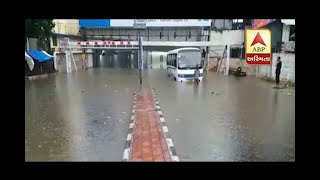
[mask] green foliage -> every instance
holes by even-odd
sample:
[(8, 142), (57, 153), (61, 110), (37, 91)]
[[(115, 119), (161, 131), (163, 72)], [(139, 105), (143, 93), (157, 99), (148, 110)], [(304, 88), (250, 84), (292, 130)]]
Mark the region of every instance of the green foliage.
[(36, 38), (39, 40), (38, 45), (40, 49), (43, 49), (47, 51), (50, 51), (49, 45), (50, 47), (50, 42), (49, 40), (52, 35), (52, 30), (55, 26), (54, 22), (53, 24), (53, 19), (26, 19), (25, 22), (25, 45), (27, 41), (27, 38)]
[(222, 32), (225, 30), (221, 29), (213, 29), (212, 31), (218, 32), (222, 34)]
[(52, 30), (55, 26), (54, 22), (53, 24), (53, 19), (26, 19), (25, 22), (25, 37), (27, 37), (38, 38), (42, 40), (46, 40), (50, 38), (52, 34)]

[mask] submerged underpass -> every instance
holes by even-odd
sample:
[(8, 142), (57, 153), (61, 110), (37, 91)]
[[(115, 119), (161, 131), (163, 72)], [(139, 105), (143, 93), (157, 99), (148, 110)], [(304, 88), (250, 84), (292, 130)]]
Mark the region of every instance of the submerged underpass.
[(138, 67), (138, 51), (136, 50), (95, 50), (94, 53), (93, 66), (96, 67), (103, 67), (116, 68), (120, 68), (137, 69)]

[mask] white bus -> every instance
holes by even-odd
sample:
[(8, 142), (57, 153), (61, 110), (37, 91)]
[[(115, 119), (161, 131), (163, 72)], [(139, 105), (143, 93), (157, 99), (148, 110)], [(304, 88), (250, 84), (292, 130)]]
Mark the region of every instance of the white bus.
[(200, 49), (196, 48), (180, 48), (168, 52), (167, 57), (167, 67), (168, 77), (172, 76), (173, 77), (175, 81), (179, 81), (183, 82), (184, 81), (193, 80), (194, 78), (194, 73), (198, 65), (200, 72), (200, 76), (199, 80), (202, 81), (203, 77), (203, 62), (201, 59), (201, 54)]

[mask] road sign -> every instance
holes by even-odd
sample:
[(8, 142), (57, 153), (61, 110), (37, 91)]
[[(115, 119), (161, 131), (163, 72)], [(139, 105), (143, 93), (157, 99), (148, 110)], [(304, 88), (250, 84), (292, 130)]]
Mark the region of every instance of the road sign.
[(69, 50), (70, 44), (70, 42), (68, 37), (65, 37), (61, 39), (60, 42), (60, 47), (63, 52), (65, 52), (68, 48)]
[(133, 26), (135, 27), (133, 28), (140, 29), (145, 29), (146, 27), (146, 21), (145, 20), (141, 20), (135, 19), (137, 20), (134, 20)]

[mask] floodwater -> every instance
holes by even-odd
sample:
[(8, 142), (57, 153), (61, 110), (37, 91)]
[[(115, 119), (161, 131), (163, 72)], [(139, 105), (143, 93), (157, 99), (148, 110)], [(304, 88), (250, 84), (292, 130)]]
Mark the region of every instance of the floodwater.
[(253, 77), (239, 77), (219, 75), (210, 71), (201, 83), (197, 86), (192, 83), (186, 83), (176, 82), (171, 78), (165, 76), (165, 72), (151, 72), (149, 78), (153, 88), (155, 88), (157, 96), (177, 152), (181, 161), (295, 161), (295, 93), (294, 88), (289, 88), (278, 90), (271, 88), (275, 85)]
[(129, 120), (131, 116), (134, 88), (138, 86), (138, 79), (134, 71), (110, 69), (96, 68), (87, 71), (77, 72), (71, 74), (59, 73), (54, 77), (26, 82), (25, 95), (25, 157), (26, 161), (121, 161), (128, 129), (129, 125)]
[[(287, 94), (271, 88), (273, 85), (251, 77), (228, 77), (209, 72), (204, 81), (197, 86), (192, 83), (186, 83), (176, 82), (167, 76), (165, 70), (150, 70), (144, 72), (143, 85), (154, 88), (158, 98), (178, 155), (181, 161), (295, 161), (295, 104), (294, 89), (282, 89), (282, 91), (291, 91)], [(121, 161), (128, 129), (131, 116), (133, 93), (139, 89), (138, 70), (128, 69), (92, 68), (87, 71), (76, 72), (71, 74), (59, 73), (53, 77), (25, 82), (25, 161)]]

